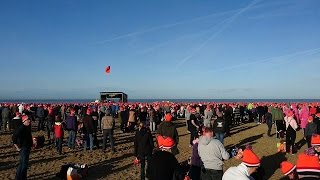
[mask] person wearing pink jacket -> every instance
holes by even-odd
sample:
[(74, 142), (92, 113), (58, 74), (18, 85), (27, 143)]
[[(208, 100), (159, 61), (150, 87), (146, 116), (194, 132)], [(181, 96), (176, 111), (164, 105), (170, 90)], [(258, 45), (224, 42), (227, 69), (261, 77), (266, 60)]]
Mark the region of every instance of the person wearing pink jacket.
[(299, 115), (300, 123), (300, 127), (303, 129), (303, 133), (305, 133), (305, 129), (308, 123), (309, 112), (308, 108), (304, 105), (303, 104), (301, 111)]

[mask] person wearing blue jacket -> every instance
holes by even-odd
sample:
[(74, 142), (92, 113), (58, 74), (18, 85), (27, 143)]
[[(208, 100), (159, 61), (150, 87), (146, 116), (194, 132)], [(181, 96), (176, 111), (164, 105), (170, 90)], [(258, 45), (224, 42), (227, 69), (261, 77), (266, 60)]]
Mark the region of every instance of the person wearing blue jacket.
[(70, 111), (70, 115), (66, 118), (66, 124), (67, 130), (69, 134), (68, 141), (68, 146), (70, 149), (74, 149), (75, 148), (75, 144), (77, 128), (77, 117), (75, 116), (75, 112), (72, 108)]

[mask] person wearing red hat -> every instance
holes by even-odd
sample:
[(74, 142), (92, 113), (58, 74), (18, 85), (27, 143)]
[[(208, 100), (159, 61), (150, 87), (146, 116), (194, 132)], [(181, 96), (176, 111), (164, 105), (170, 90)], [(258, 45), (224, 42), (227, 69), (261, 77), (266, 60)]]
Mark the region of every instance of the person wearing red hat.
[(314, 133), (315, 135), (317, 132), (317, 126), (313, 121), (313, 117), (311, 116), (309, 116), (308, 121), (308, 123), (305, 129), (304, 138), (305, 136), (308, 146), (309, 149), (312, 145), (311, 144), (311, 139)]
[(55, 116), (54, 112), (53, 107), (51, 107), (48, 109), (47, 122), (46, 128), (47, 132), (47, 136), (49, 141), (48, 143), (49, 145), (53, 143), (54, 141), (54, 128), (53, 128), (55, 120)]
[(149, 163), (148, 168), (147, 166), (146, 177), (150, 180), (170, 180), (173, 178), (175, 170), (176, 170), (179, 164), (175, 156), (172, 154), (171, 149), (175, 146), (175, 142), (172, 138), (159, 135), (158, 137), (157, 135), (157, 142), (159, 149), (160, 150), (155, 151), (152, 156)]
[(164, 121), (160, 123), (160, 124), (157, 131), (157, 135), (159, 135), (169, 137), (173, 139), (175, 143), (175, 147), (174, 145), (173, 149), (175, 155), (179, 153), (178, 152), (177, 146), (179, 142), (179, 137), (177, 129), (175, 125), (172, 121), (172, 117), (170, 113), (167, 113), (164, 118)]
[(294, 154), (295, 152), (294, 146), (296, 137), (296, 131), (298, 127), (297, 123), (293, 116), (295, 116), (294, 115), (292, 111), (289, 111), (287, 115), (284, 119), (286, 124), (286, 152), (289, 153), (291, 149), (291, 153)]
[(197, 138), (198, 138), (199, 122), (199, 121), (196, 115), (196, 109), (193, 108), (191, 111), (190, 119), (189, 123), (190, 122), (188, 126), (189, 129), (188, 129), (190, 132), (190, 136), (189, 147), (192, 147), (193, 143), (193, 140)]
[(296, 171), (296, 165), (294, 165), (291, 163), (287, 161), (283, 161), (280, 166), (282, 173), (286, 176), (291, 180), (295, 180), (297, 179), (297, 175), (295, 169)]
[(145, 161), (147, 160), (148, 163), (146, 164), (150, 164), (150, 161), (154, 147), (154, 144), (152, 135), (149, 129), (145, 127), (144, 123), (140, 122), (138, 131), (136, 131), (134, 143), (134, 153), (136, 157), (136, 162), (140, 162), (141, 164), (141, 173), (140, 171), (141, 180), (144, 180), (145, 178), (145, 165), (146, 165)]
[[(93, 150), (93, 135), (95, 132), (94, 124), (93, 120), (94, 121), (91, 115), (89, 114), (91, 114), (91, 110), (89, 109), (85, 112), (87, 112), (85, 116), (82, 121), (83, 121), (83, 127), (85, 134), (84, 132), (86, 139), (85, 137), (86, 141), (84, 143), (84, 150), (86, 151), (88, 146), (88, 142), (90, 146), (90, 150)], [(88, 141), (87, 139), (89, 139), (89, 143)]]
[(66, 121), (66, 127), (69, 134), (68, 141), (68, 145), (69, 149), (74, 149), (75, 147), (76, 134), (78, 125), (77, 118), (77, 116), (75, 116), (75, 111), (74, 109), (70, 109), (70, 114), (67, 116)]
[(13, 144), (16, 149), (20, 154), (20, 162), (17, 168), (16, 175), (15, 179), (27, 179), (27, 173), (29, 158), (30, 153), (33, 143), (30, 124), (31, 124), (30, 118), (26, 115), (22, 116), (22, 125), (19, 126), (14, 132), (12, 138)]
[(260, 165), (260, 158), (250, 149), (245, 149), (243, 152), (242, 163), (236, 167), (230, 167), (224, 174), (222, 178), (222, 180), (249, 180), (254, 179), (250, 176), (254, 173), (255, 173)]
[(19, 112), (16, 112), (16, 116), (12, 119), (12, 128), (14, 132), (22, 123), (21, 116), (21, 114)]

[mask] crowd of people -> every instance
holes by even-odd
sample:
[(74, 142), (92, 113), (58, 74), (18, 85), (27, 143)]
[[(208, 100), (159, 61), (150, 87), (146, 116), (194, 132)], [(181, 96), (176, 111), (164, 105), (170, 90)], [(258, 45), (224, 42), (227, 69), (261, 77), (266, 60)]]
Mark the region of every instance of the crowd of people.
[[(260, 165), (260, 158), (254, 153), (253, 148), (249, 145), (226, 151), (224, 144), (224, 138), (230, 135), (231, 128), (246, 122), (253, 122), (259, 124), (266, 124), (268, 128), (267, 135), (271, 136), (272, 127), (276, 127), (276, 138), (285, 139), (285, 153), (296, 154), (297, 150), (295, 145), (297, 132), (301, 131), (308, 147), (304, 153), (298, 155), (297, 165), (286, 161), (281, 163), (281, 169), (285, 176), (291, 179), (320, 179), (319, 157), (320, 153), (320, 106), (316, 103), (181, 103), (165, 102), (143, 103), (124, 103), (104, 102), (106, 103), (40, 104), (17, 104), (9, 103), (0, 105), (1, 118), (0, 122), (1, 132), (11, 132), (13, 145), (20, 153), (20, 161), (16, 174), (16, 179), (26, 179), (29, 156), (33, 144), (31, 124), (36, 124), (36, 131), (46, 131), (48, 143), (56, 148), (58, 154), (63, 154), (63, 143), (65, 139), (67, 147), (71, 150), (82, 147), (84, 151), (91, 151), (99, 149), (104, 152), (109, 151), (116, 152), (114, 141), (114, 131), (117, 119), (120, 130), (124, 133), (135, 133), (134, 146), (135, 163), (140, 164), (141, 170), (140, 179), (147, 178), (151, 180), (182, 179), (188, 178), (193, 180), (234, 179), (263, 179), (259, 173)], [(190, 134), (189, 147), (193, 149), (188, 165), (179, 164), (175, 156), (179, 153), (179, 136), (175, 122), (177, 118), (185, 120), (186, 129)], [(242, 161), (238, 166), (229, 168), (223, 173), (223, 165), (226, 160), (233, 157)], [(102, 139), (98, 139), (98, 134), (102, 134)], [(65, 132), (69, 133), (66, 140)]]

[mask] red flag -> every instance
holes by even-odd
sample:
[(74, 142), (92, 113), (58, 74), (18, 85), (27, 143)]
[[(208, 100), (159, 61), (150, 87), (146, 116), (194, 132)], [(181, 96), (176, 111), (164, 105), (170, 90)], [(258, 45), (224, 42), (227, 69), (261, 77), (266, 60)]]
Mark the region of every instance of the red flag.
[(108, 74), (110, 74), (111, 67), (109, 66), (108, 65), (105, 69), (105, 72)]

